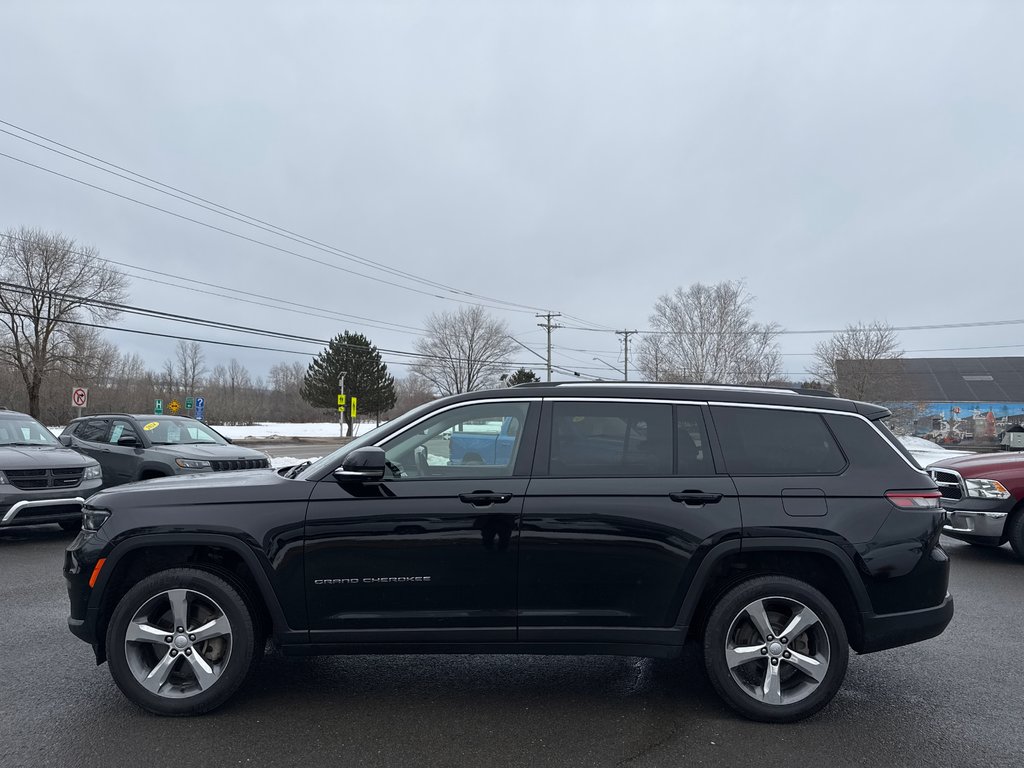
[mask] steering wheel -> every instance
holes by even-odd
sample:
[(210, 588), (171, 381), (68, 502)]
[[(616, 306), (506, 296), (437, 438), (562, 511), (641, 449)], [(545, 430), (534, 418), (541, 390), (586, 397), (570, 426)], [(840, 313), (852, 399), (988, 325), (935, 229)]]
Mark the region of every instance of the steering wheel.
[(421, 477), (426, 477), (429, 473), (429, 465), (427, 459), (427, 451), (425, 446), (420, 446), (415, 448), (413, 453), (416, 466), (418, 472)]

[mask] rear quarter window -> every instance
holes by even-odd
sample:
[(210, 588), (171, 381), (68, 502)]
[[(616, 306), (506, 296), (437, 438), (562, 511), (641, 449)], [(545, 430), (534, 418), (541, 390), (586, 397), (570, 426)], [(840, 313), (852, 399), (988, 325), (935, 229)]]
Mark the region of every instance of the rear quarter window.
[(712, 412), (728, 471), (735, 475), (832, 475), (843, 471), (847, 464), (846, 458), (820, 413), (764, 408), (713, 406)]
[(826, 420), (852, 462), (858, 467), (877, 469), (905, 465), (901, 457), (905, 458), (913, 468), (920, 468), (919, 464), (902, 443), (891, 433), (883, 422), (877, 421), (873, 422), (880, 430), (875, 429), (863, 419), (832, 414), (827, 414)]

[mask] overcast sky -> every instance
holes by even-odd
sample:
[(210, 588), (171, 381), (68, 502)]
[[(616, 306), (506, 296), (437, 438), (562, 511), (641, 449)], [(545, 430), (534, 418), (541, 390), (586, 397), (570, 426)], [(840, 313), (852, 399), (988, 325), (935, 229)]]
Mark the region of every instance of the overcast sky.
[[(693, 282), (744, 279), (756, 299), (756, 318), (797, 332), (877, 319), (899, 326), (1024, 318), (1020, 248), (1024, 223), (1024, 3), (974, 0), (750, 2), (290, 2), (64, 3), (17, 0), (0, 8), (0, 119), (376, 263), (465, 291), (580, 318), (589, 326), (644, 330), (656, 296)], [(347, 273), (347, 268), (423, 291), (425, 285), (268, 234), (116, 178), (0, 133), (0, 152), (333, 265), (328, 267), (223, 234), (0, 157), (0, 231), (23, 225), (61, 231), (110, 259), (178, 276), (155, 283), (133, 279), (130, 300), (140, 306), (324, 339), (346, 329), (363, 332), (381, 348), (412, 350), (413, 331), (308, 316), (184, 290), (219, 285), (412, 328), (459, 303)], [(900, 334), (911, 356), (1024, 355), (1020, 324)], [(593, 357), (622, 365), (615, 334), (561, 329), (555, 335), (555, 364), (597, 375), (616, 375)], [(120, 326), (260, 345), (260, 339), (124, 316)], [(274, 362), (306, 357), (207, 346), (209, 366), (236, 357), (262, 376)], [(821, 334), (783, 336), (784, 371), (799, 379)], [(544, 336), (531, 309), (498, 312), (522, 343), (543, 354)], [(174, 342), (110, 332), (107, 337), (160, 368)], [(268, 345), (315, 354), (317, 345), (268, 341)], [(516, 360), (543, 368), (542, 360), (521, 348)]]

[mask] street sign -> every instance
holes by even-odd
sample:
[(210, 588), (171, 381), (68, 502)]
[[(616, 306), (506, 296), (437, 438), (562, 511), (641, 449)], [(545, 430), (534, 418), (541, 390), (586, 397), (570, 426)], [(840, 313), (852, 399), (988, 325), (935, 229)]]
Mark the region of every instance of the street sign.
[(158, 415), (162, 415), (163, 411), (163, 399), (155, 399), (154, 414)]
[(172, 414), (176, 414), (181, 408), (180, 403), (176, 400), (172, 400), (167, 406), (168, 411)]
[(352, 419), (355, 419), (357, 414), (357, 399), (354, 395), (351, 399), (351, 411), (350, 415)]
[(337, 394), (337, 405), (343, 407), (346, 403), (346, 394)]
[(195, 399), (195, 418), (198, 420), (203, 420), (205, 411), (205, 398), (199, 397)]
[(72, 391), (72, 406), (76, 408), (83, 408), (87, 406), (88, 396), (88, 389), (83, 387), (74, 387)]
[(194, 404), (194, 397), (186, 397), (185, 402), (185, 410), (189, 411), (193, 410)]

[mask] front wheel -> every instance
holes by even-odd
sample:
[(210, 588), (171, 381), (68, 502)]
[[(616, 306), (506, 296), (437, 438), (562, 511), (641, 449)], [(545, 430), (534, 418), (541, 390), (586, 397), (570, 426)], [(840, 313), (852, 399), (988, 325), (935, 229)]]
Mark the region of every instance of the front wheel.
[(837, 692), (845, 676), (849, 653), (847, 634), (838, 612), (822, 593), (804, 582), (781, 576), (762, 576), (739, 584), (721, 598), (712, 611), (706, 628), (704, 646), (705, 663), (710, 680), (718, 693), (737, 712), (751, 719), (769, 722), (791, 722), (807, 717), (823, 708)]
[(1011, 519), (1007, 528), (1008, 538), (1014, 553), (1018, 559), (1024, 560), (1024, 509), (1019, 509)]
[(243, 683), (252, 665), (255, 653), (256, 635), (251, 611), (236, 589), (218, 576), (198, 569), (178, 568), (155, 573), (132, 587), (118, 602), (107, 629), (106, 644), (111, 674), (116, 684), (127, 697), (146, 710), (161, 715), (191, 715), (209, 711), (223, 704)]

